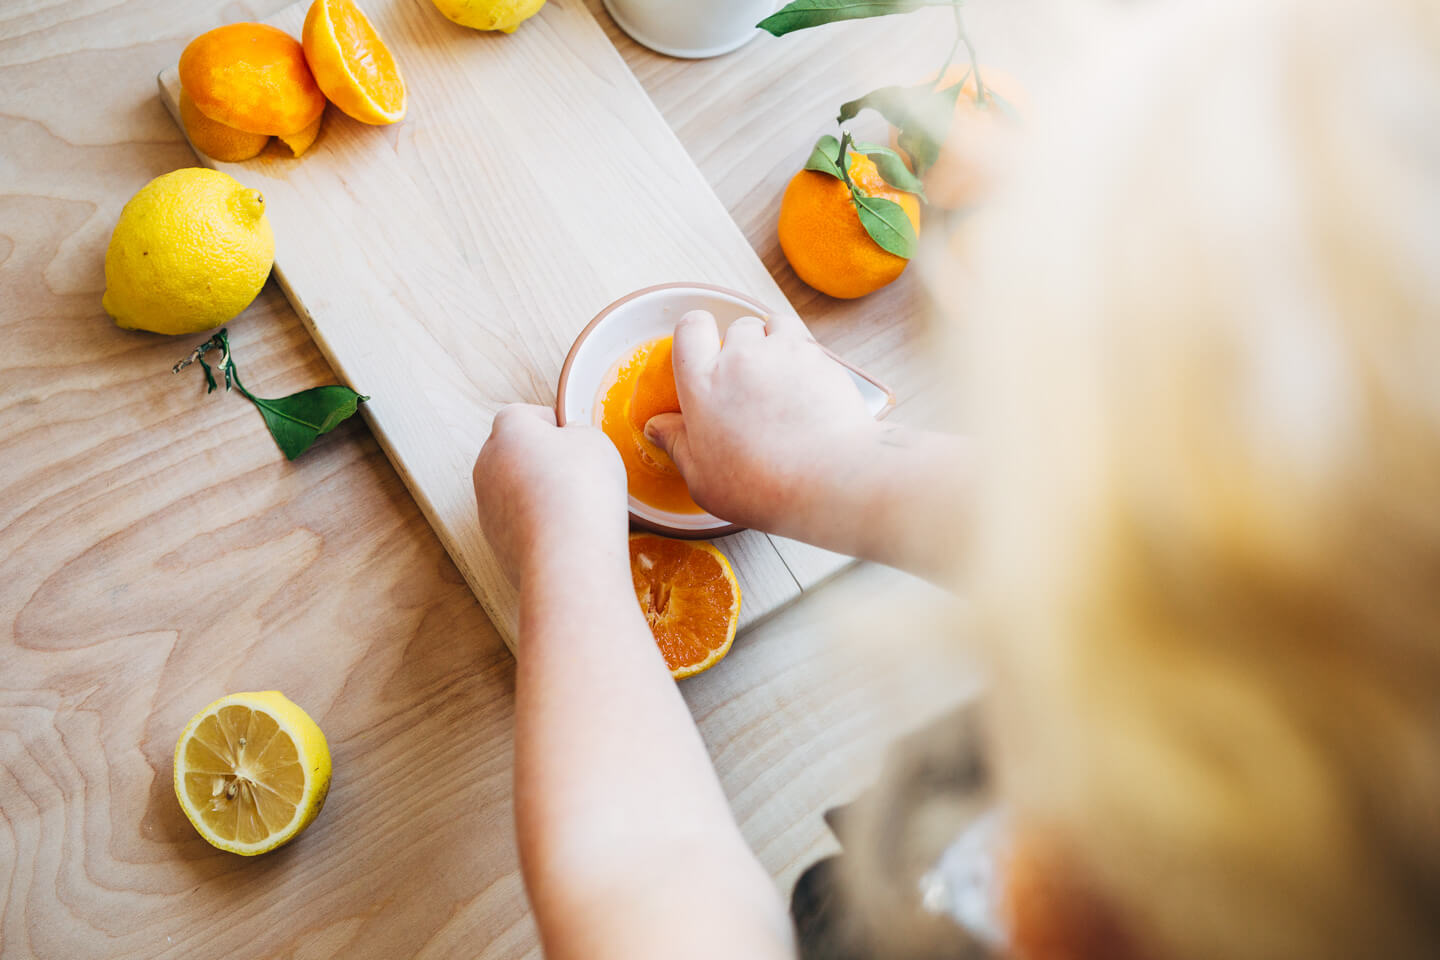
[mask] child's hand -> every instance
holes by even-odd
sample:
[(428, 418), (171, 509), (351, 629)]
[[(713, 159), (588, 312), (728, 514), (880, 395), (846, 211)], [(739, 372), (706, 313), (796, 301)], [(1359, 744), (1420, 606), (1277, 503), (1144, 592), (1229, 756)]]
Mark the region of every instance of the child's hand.
[(516, 404), (502, 409), (494, 419), (491, 432), (476, 461), (473, 476), (482, 530), (512, 579), (518, 583), (540, 559), (570, 557), (590, 563), (598, 549), (609, 557), (626, 555), (627, 495), (623, 464), (611, 441), (596, 428), (584, 426), (557, 427), (553, 410), (545, 407)]
[(697, 503), (719, 517), (748, 526), (808, 539), (830, 505), (815, 501), (815, 487), (844, 481), (863, 450), (874, 445), (879, 429), (848, 373), (822, 351), (795, 317), (744, 318), (729, 326), (722, 346), (714, 316), (704, 311), (692, 311), (683, 317), (675, 330), (673, 360), (682, 413), (656, 415), (646, 426), (647, 436), (671, 454)]

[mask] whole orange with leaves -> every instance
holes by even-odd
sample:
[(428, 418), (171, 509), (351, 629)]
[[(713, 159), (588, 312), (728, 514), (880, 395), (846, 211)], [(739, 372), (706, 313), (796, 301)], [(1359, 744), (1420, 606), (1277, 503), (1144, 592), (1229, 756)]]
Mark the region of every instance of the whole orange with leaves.
[[(1019, 115), (1026, 102), (1023, 88), (1009, 75), (981, 66), (981, 77), (986, 96), (979, 98), (973, 68), (955, 66), (947, 70), (939, 86), (943, 89), (962, 82), (948, 132), (935, 161), (922, 177), (928, 203), (939, 209), (954, 210), (972, 206), (983, 199), (1007, 164), (1020, 126)], [(900, 150), (892, 132), (892, 146)]]
[[(910, 261), (884, 250), (867, 233), (854, 206), (849, 187), (838, 178), (813, 170), (802, 170), (791, 179), (782, 198), (777, 231), (782, 251), (800, 279), (820, 292), (841, 299), (859, 298), (891, 283), (900, 276)], [(884, 180), (873, 161), (863, 154), (850, 153), (847, 168), (852, 181), (862, 194), (898, 202), (918, 234), (920, 225), (919, 199), (914, 195), (897, 189)]]

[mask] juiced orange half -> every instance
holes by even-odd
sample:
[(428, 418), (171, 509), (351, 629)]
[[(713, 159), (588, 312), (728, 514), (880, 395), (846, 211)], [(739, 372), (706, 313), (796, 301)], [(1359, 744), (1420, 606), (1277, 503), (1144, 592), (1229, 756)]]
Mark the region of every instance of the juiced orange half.
[(682, 476), (666, 452), (644, 436), (645, 424), (657, 414), (680, 411), (672, 364), (673, 337), (666, 336), (643, 344), (617, 364), (605, 381), (601, 405), (601, 428), (619, 450), (626, 469), (629, 492), (636, 499), (657, 509), (680, 514), (696, 514), (705, 512), (692, 499)]

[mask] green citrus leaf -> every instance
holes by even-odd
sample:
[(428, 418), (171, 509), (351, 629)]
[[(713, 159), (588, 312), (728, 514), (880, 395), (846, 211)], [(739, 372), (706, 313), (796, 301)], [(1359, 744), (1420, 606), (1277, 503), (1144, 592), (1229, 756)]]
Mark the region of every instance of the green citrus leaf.
[(356, 413), (359, 403), (370, 399), (345, 386), (330, 385), (313, 388), (281, 398), (271, 399), (257, 397), (245, 387), (238, 374), (228, 338), (228, 329), (222, 329), (171, 369), (175, 374), (193, 362), (198, 362), (204, 370), (209, 392), (213, 392), (217, 386), (213, 370), (204, 355), (213, 349), (222, 352), (219, 363), (227, 391), (234, 387), (259, 410), (274, 440), (289, 460), (293, 460), (308, 449), (319, 436), (329, 432)]
[(253, 396), (249, 397), (260, 411), (276, 443), (289, 460), (293, 460), (311, 446), (319, 436), (330, 431), (357, 412), (359, 403), (367, 399), (348, 387), (337, 385), (328, 385), (309, 389), (282, 398), (268, 399)]
[(799, 30), (840, 21), (907, 13), (926, 7), (959, 5), (962, 0), (793, 0), (788, 5), (758, 23), (757, 28), (765, 30), (778, 37)]
[(961, 84), (956, 84), (948, 88), (938, 90), (930, 86), (905, 87), (893, 86), (880, 88), (842, 105), (837, 119), (842, 125), (866, 109), (875, 109), (899, 130), (897, 142), (914, 160), (917, 175), (922, 175), (934, 162), (949, 130)]
[(914, 255), (917, 238), (913, 225), (901, 206), (893, 201), (883, 198), (867, 196), (852, 186), (852, 199), (862, 225), (871, 238), (883, 249), (897, 256), (908, 259)]
[(1008, 120), (1018, 121), (1020, 117), (1018, 110), (1006, 99), (998, 94), (987, 84), (984, 89), (985, 99), (993, 103)]
[(820, 137), (803, 169), (825, 173), (838, 179), (844, 179), (835, 159), (839, 156), (839, 144), (835, 137), (827, 134)]
[(867, 156), (875, 163), (879, 172), (886, 182), (898, 189), (915, 194), (925, 199), (923, 186), (919, 178), (914, 175), (899, 154), (885, 146), (858, 141), (853, 144), (854, 150)]

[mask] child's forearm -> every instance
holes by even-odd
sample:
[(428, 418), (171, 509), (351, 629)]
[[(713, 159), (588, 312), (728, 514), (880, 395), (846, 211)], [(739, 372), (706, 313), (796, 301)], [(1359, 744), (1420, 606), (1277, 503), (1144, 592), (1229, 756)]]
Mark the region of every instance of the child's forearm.
[(674, 943), (714, 945), (716, 955), (785, 956), (789, 924), (772, 883), (753, 858), (736, 828), (700, 737), (635, 602), (624, 541), (604, 544), (565, 543), (538, 549), (522, 580), (521, 645), (517, 675), (516, 794), (517, 831), (526, 881), (548, 956), (618, 956), (673, 955)]
[(952, 580), (967, 526), (965, 505), (970, 501), (970, 447), (956, 435), (887, 425), (880, 435), (875, 456), (868, 459), (871, 481), (858, 487), (859, 504), (856, 508), (858, 556), (900, 568), (949, 586)]
[(958, 554), (957, 543), (963, 536), (969, 455), (964, 441), (953, 435), (883, 424), (814, 466), (807, 481), (774, 524), (772, 531), (835, 551), (900, 568), (937, 581), (948, 581)]

